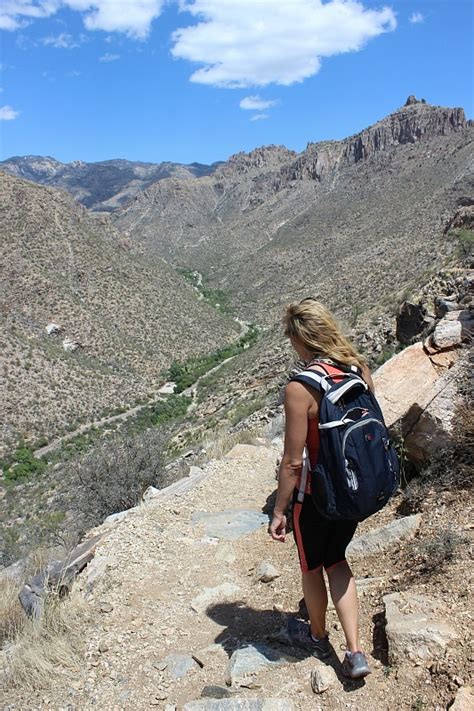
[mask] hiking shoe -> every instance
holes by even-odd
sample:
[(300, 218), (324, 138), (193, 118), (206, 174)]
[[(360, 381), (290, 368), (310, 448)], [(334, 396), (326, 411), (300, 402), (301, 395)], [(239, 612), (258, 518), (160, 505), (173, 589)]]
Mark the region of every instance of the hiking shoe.
[(359, 679), (364, 677), (371, 673), (371, 670), (365, 656), (362, 652), (358, 651), (353, 653), (347, 651), (342, 663), (342, 671), (345, 676), (354, 679)]
[(327, 633), (323, 638), (316, 641), (312, 638), (311, 633), (310, 625), (294, 618), (288, 619), (288, 625), (287, 629), (290, 642), (294, 645), (304, 649), (319, 659), (326, 659), (331, 656), (332, 650)]

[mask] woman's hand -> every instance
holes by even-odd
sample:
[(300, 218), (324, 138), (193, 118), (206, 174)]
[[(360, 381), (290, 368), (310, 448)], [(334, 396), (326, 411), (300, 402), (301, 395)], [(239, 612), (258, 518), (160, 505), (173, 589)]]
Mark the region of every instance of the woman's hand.
[(286, 533), (287, 519), (285, 514), (279, 513), (274, 512), (272, 520), (269, 527), (269, 532), (273, 540), (285, 542), (286, 538)]

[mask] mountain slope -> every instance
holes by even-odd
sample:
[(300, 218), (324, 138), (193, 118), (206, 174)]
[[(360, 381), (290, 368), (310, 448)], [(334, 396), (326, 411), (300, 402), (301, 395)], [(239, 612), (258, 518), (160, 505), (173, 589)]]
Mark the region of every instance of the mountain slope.
[(211, 174), (214, 170), (217, 164), (210, 166), (198, 163), (187, 165), (169, 162), (156, 164), (119, 159), (91, 163), (76, 161), (66, 164), (49, 157), (35, 156), (11, 157), (10, 159), (0, 162), (0, 170), (14, 176), (52, 187), (63, 189), (70, 193), (81, 203), (90, 209), (98, 211), (111, 211), (133, 198), (136, 194), (156, 181), (172, 176), (184, 180)]
[[(66, 194), (0, 174), (0, 212), (3, 291), (0, 304), (3, 324), (1, 333), (3, 374), (8, 384), (2, 391), (3, 439), (15, 441), (20, 434), (30, 439), (41, 433), (50, 435), (62, 432), (79, 420), (88, 421), (104, 411), (136, 401), (154, 389), (161, 371), (174, 359), (211, 351), (235, 337), (235, 324), (199, 299), (194, 289), (157, 257), (143, 254), (104, 219), (100, 223)], [(52, 323), (60, 326), (60, 333), (48, 335), (45, 327)], [(64, 341), (82, 344), (73, 352), (64, 350)]]
[(421, 272), (434, 270), (444, 249), (443, 232), (447, 214), (451, 214), (459, 200), (473, 192), (473, 124), (465, 119), (463, 110), (432, 106), (410, 97), (404, 107), (357, 135), (344, 140), (311, 144), (300, 155), (272, 146), (237, 156), (218, 168), (213, 175), (193, 181), (164, 180), (156, 183), (113, 216), (115, 223), (133, 238), (174, 263), (201, 270), (213, 285), (226, 290), (241, 315), (267, 325), (274, 323), (283, 303), (292, 298), (315, 294), (348, 319), (354, 310), (368, 310), (418, 278)]

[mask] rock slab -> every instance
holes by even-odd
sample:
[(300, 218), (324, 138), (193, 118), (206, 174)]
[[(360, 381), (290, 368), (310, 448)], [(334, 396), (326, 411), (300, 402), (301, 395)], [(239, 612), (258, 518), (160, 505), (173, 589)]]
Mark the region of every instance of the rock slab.
[(406, 593), (393, 593), (384, 597), (386, 621), (386, 632), (389, 648), (389, 658), (392, 665), (407, 659), (424, 662), (443, 657), (448, 644), (456, 639), (457, 635), (452, 626), (445, 622), (445, 611), (440, 603), (426, 596)]
[(191, 608), (198, 613), (203, 613), (211, 604), (225, 601), (226, 599), (234, 597), (239, 591), (239, 587), (232, 583), (222, 583), (221, 585), (211, 588), (206, 588), (197, 596), (191, 601)]
[(268, 525), (268, 516), (257, 511), (246, 509), (231, 509), (219, 512), (195, 512), (192, 517), (193, 524), (205, 523), (205, 534), (208, 536), (228, 540), (236, 540), (257, 530), (262, 526)]
[(421, 514), (416, 514), (398, 519), (378, 528), (372, 530), (354, 539), (349, 545), (347, 549), (347, 553), (350, 558), (355, 558), (380, 552), (385, 550), (395, 543), (413, 536), (419, 527), (421, 522)]
[(199, 666), (191, 656), (176, 654), (171, 654), (164, 658), (163, 662), (166, 664), (166, 668), (170, 675), (175, 679), (180, 679), (186, 676), (189, 671), (200, 668)]
[(251, 687), (252, 681), (259, 670), (267, 667), (286, 663), (289, 660), (281, 652), (264, 644), (251, 644), (240, 648), (234, 651), (230, 658), (226, 678), (226, 683), (230, 686), (242, 686)]
[(244, 699), (204, 699), (188, 702), (183, 707), (183, 711), (294, 711), (294, 704), (290, 699), (282, 698), (270, 698), (264, 699), (246, 698)]

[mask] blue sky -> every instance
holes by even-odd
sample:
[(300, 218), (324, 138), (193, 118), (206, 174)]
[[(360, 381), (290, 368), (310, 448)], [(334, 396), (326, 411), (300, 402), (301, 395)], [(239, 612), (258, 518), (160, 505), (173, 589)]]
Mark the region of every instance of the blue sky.
[(120, 158), (157, 162), (166, 161), (210, 163), (264, 144), (282, 144), (299, 151), (309, 142), (342, 138), (357, 132), (402, 105), (410, 93), (433, 104), (464, 107), (469, 118), (473, 118), (473, 0), (331, 0), (4, 0), (0, 12), (1, 57), (0, 100), (1, 158), (27, 154), (50, 155), (62, 161)]

